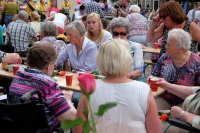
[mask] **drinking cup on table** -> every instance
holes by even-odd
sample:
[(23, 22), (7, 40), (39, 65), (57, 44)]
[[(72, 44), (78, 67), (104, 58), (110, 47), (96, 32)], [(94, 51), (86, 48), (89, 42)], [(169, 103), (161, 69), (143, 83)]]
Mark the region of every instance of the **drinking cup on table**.
[(154, 43), (154, 48), (157, 49), (158, 47), (158, 43)]
[(149, 78), (149, 82), (150, 84), (150, 80), (153, 78), (156, 78), (154, 76), (150, 75)]
[(66, 82), (67, 86), (71, 86), (72, 84), (73, 74), (65, 74), (66, 80)]
[(19, 65), (15, 64), (17, 65), (12, 65), (13, 69), (13, 73), (15, 76), (15, 73), (19, 70), (20, 66), (21, 65)]
[(158, 88), (158, 85), (156, 84), (159, 80), (159, 78), (155, 78), (157, 77), (153, 78), (150, 80), (151, 86), (150, 86), (152, 91), (156, 92)]

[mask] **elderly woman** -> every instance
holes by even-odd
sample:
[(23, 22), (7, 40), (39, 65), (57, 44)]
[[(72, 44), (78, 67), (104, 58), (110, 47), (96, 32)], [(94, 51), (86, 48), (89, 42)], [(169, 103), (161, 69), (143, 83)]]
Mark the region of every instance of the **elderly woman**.
[[(69, 98), (67, 100), (61, 91), (57, 83), (50, 76), (52, 75), (56, 61), (58, 55), (56, 50), (53, 46), (46, 43), (37, 43), (39, 44), (35, 44), (29, 49), (29, 53), (27, 55), (27, 64), (29, 67), (18, 70), (13, 79), (12, 83), (10, 87), (9, 97), (8, 99), (10, 103), (18, 103), (20, 97), (29, 91), (33, 89), (36, 89), (41, 92), (42, 97), (46, 108), (47, 113), (47, 117), (50, 130), (50, 131), (61, 122), (66, 119), (74, 119), (76, 114), (76, 110), (73, 106), (72, 102), (71, 101), (71, 93)], [(32, 96), (37, 99), (39, 97), (37, 97)], [(50, 111), (51, 113), (48, 112)]]
[(87, 19), (87, 23), (88, 31), (87, 29), (86, 37), (88, 38), (96, 44), (97, 48), (99, 48), (100, 47), (102, 43), (106, 42), (108, 40), (113, 39), (112, 35), (110, 34), (111, 33), (105, 30), (103, 30), (102, 21), (101, 23), (100, 15), (95, 13), (92, 13), (88, 15)]
[[(117, 106), (112, 109), (107, 111), (102, 117), (94, 117), (95, 121), (99, 121), (96, 124), (97, 132), (101, 132), (104, 133), (108, 132), (123, 133), (144, 133), (148, 132), (155, 133), (160, 133), (161, 131), (159, 122), (157, 114), (157, 108), (152, 94), (148, 85), (142, 82), (137, 81), (126, 78), (126, 74), (131, 70), (131, 56), (129, 52), (129, 44), (127, 41), (120, 39), (114, 39), (106, 42), (102, 44), (97, 53), (96, 61), (100, 73), (106, 76), (106, 78), (101, 80), (96, 80), (96, 86), (95, 91), (90, 97), (91, 106), (93, 111), (96, 112), (101, 104), (114, 101), (118, 101)], [(87, 101), (85, 96), (82, 93), (78, 105), (77, 113), (76, 117), (80, 117), (84, 120), (88, 119), (91, 120), (91, 116), (88, 107)], [(82, 129), (81, 125), (73, 129), (77, 133), (82, 133)], [(87, 117), (84, 116), (82, 112), (82, 108), (85, 108)], [(112, 66), (112, 69), (109, 67)]]
[(82, 69), (86, 71), (97, 71), (95, 60), (97, 49), (96, 45), (86, 37), (84, 36), (86, 31), (85, 28), (85, 27), (81, 21), (79, 20), (77, 20), (67, 25), (65, 29), (67, 34), (67, 37), (70, 42), (65, 49), (59, 55), (57, 62), (58, 66), (60, 64), (65, 64), (63, 63), (69, 60), (71, 64), (72, 69), (76, 71), (77, 70), (76, 68)]
[(143, 60), (143, 52), (140, 44), (138, 43), (132, 42), (127, 39), (129, 33), (131, 29), (131, 24), (126, 18), (118, 17), (119, 18), (115, 18), (111, 21), (109, 26), (114, 38), (120, 38), (126, 40), (128, 43), (129, 41), (131, 55), (132, 57), (132, 69), (127, 75), (127, 77), (131, 79), (145, 82), (145, 80), (143, 72), (144, 61)]
[(41, 32), (40, 30), (41, 41), (35, 43), (48, 43), (52, 45), (59, 53), (63, 51), (66, 47), (65, 41), (64, 43), (62, 40), (56, 40), (56, 38), (55, 38), (58, 34), (57, 26), (52, 22), (49, 21), (41, 23), (41, 30), (40, 28)]
[[(163, 54), (163, 56), (159, 58), (159, 59), (156, 65), (151, 73), (151, 75), (158, 77), (164, 78), (167, 82), (174, 84), (189, 86), (196, 86), (200, 85), (200, 57), (189, 50), (190, 49), (191, 39), (190, 34), (185, 31), (181, 29), (174, 29), (170, 31), (169, 31), (166, 48), (166, 54)], [(170, 109), (174, 105), (182, 106), (181, 105), (183, 101), (184, 100), (168, 92), (164, 92), (164, 93), (160, 95), (160, 97), (156, 99), (157, 106), (159, 110), (165, 110)], [(149, 83), (149, 77), (146, 82)]]
[[(162, 37), (162, 41), (161, 46), (160, 56), (165, 53), (166, 53), (166, 49), (165, 46), (167, 45), (168, 33), (171, 30), (175, 28), (177, 28), (182, 29), (190, 34), (192, 38), (190, 44), (191, 44), (190, 49), (193, 53), (197, 53), (198, 52), (197, 47), (199, 42), (200, 45), (200, 36), (199, 38), (200, 31), (199, 27), (194, 23), (190, 21), (184, 12), (181, 6), (178, 2), (172, 1), (168, 1), (170, 2), (166, 2), (160, 6), (159, 11), (159, 15), (158, 15), (152, 19), (151, 27), (150, 28), (147, 33), (147, 39), (146, 37), (147, 42), (154, 42), (160, 38)], [(162, 20), (163, 23), (156, 29), (157, 24)]]
[[(175, 95), (184, 99), (183, 107), (182, 108), (175, 106), (174, 105), (171, 109), (171, 113), (172, 117), (180, 120), (189, 124), (198, 129), (200, 129), (200, 116), (199, 107), (200, 91), (200, 87), (194, 87), (184, 86), (172, 84), (168, 82), (161, 78), (159, 82), (157, 83), (159, 87), (160, 87)], [(184, 133), (186, 132), (182, 129), (172, 126), (171, 125), (165, 133)], [(166, 122), (160, 121), (160, 122), (162, 129), (164, 129), (168, 123)], [(162, 110), (162, 112), (169, 112), (169, 110)]]
[(132, 14), (130, 14), (126, 17), (131, 23), (131, 29), (129, 34), (128, 37), (129, 40), (135, 42), (142, 44), (145, 46), (147, 46), (146, 38), (146, 34), (149, 28), (149, 26), (146, 18), (140, 14), (140, 7), (136, 5), (132, 5), (129, 9), (131, 13)]

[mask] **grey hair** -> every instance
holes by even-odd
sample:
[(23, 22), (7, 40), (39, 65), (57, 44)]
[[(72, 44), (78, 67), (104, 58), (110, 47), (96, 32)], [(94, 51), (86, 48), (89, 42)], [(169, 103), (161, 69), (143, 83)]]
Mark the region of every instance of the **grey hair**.
[(119, 18), (115, 18), (111, 21), (109, 26), (111, 30), (112, 33), (113, 31), (113, 29), (117, 27), (117, 28), (124, 27), (125, 28), (127, 33), (129, 33), (131, 29), (131, 24), (128, 19), (121, 17), (117, 17)]
[(22, 20), (24, 20), (28, 19), (28, 15), (26, 11), (20, 11), (18, 14), (18, 18)]
[(47, 22), (42, 22), (41, 25), (40, 33), (44, 33), (44, 36), (52, 36), (56, 37), (58, 34), (57, 26), (52, 22), (50, 21), (45, 21)]
[(71, 29), (73, 30), (77, 37), (83, 37), (85, 35), (86, 31), (84, 24), (79, 20), (75, 20), (77, 21), (74, 21), (69, 24), (65, 27), (65, 30), (66, 32)]
[(137, 5), (131, 5), (129, 9), (129, 11), (137, 12), (140, 13), (140, 7)]
[(191, 39), (192, 39), (189, 33), (185, 31), (182, 29), (175, 29), (177, 28), (173, 29), (170, 31), (169, 30), (168, 37), (168, 38), (172, 38), (175, 39), (175, 43), (174, 43), (176, 47), (181, 49), (182, 48), (186, 50), (186, 51), (190, 49), (191, 43)]

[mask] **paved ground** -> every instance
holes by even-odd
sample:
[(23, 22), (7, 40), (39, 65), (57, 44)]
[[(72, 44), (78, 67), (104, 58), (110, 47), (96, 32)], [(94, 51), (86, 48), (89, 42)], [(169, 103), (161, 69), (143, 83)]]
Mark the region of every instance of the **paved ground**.
[[(146, 79), (152, 70), (152, 65), (151, 65), (147, 66), (147, 68), (145, 70), (145, 77)], [(145, 58), (146, 60), (150, 60), (150, 53), (145, 53)], [(148, 42), (147, 47), (151, 47), (151, 44), (149, 43)]]

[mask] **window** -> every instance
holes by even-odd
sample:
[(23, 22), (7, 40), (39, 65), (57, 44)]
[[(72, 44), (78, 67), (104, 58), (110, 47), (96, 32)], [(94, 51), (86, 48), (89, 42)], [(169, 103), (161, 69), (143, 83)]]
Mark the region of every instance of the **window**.
[(150, 2), (150, 0), (146, 0), (145, 9), (150, 9), (151, 0)]

